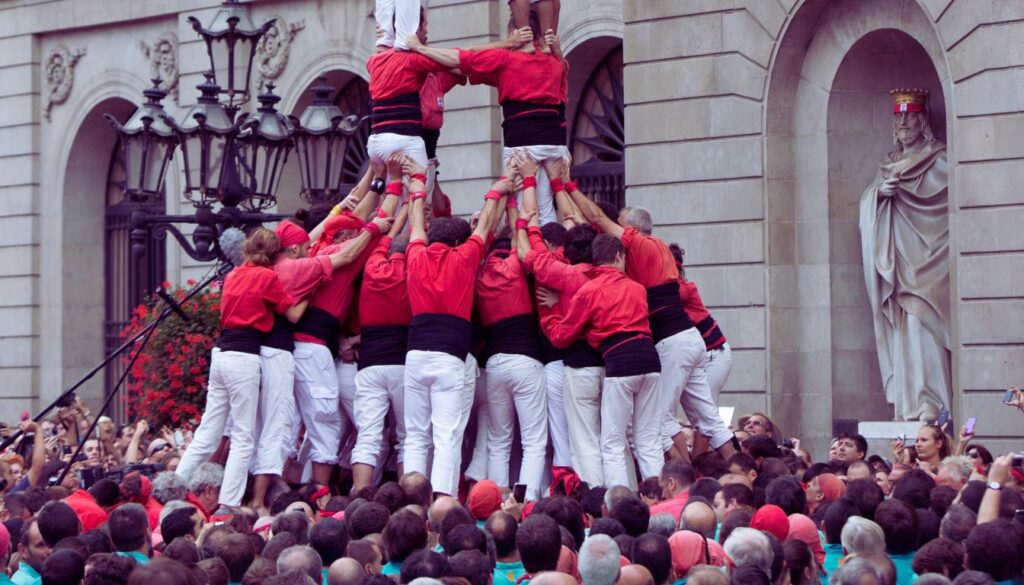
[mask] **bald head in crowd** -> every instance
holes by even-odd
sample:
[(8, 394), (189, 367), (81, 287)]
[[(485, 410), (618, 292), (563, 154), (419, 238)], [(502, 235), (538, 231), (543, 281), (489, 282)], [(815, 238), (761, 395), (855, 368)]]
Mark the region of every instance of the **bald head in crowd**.
[(327, 585), (358, 585), (362, 580), (365, 575), (363, 568), (358, 561), (352, 558), (344, 557), (333, 562), (329, 568), (327, 578)]
[(680, 518), (680, 528), (698, 533), (707, 538), (714, 538), (717, 525), (716, 516), (712, 505), (702, 498), (694, 498), (689, 499), (682, 512)]
[(571, 576), (565, 573), (550, 571), (546, 571), (534, 575), (530, 582), (531, 585), (578, 585), (577, 581)]
[(641, 565), (629, 565), (621, 568), (617, 585), (654, 585), (653, 576), (647, 568)]

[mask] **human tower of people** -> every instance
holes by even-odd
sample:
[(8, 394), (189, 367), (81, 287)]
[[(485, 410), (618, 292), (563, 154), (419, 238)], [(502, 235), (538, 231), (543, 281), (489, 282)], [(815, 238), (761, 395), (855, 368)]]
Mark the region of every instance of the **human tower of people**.
[[(417, 1), (377, 2), (378, 50), (369, 60), (372, 132), (367, 145), (371, 165), (361, 183), (319, 221), (311, 215), (252, 232), (243, 244), (244, 263), (227, 275), (222, 290), (220, 333), (211, 359), (206, 410), (176, 473), (187, 479), (230, 437), (220, 504), (231, 509), (242, 504), (250, 471), (256, 476), (248, 505), (265, 511), (268, 486), (291, 465), (306, 466), (313, 482), (327, 487), (338, 464), (350, 469), (354, 490), (378, 482), (388, 457), (393, 456), (399, 472), (423, 472), (438, 493), (457, 495), (461, 481), (489, 479), (510, 487), (513, 438), (517, 421), (522, 449), (518, 479), (528, 500), (537, 500), (548, 483), (582, 481), (593, 486), (632, 485), (659, 474), (667, 458), (688, 458), (687, 440), (675, 415), (679, 404), (696, 431), (697, 442), (728, 457), (739, 447), (717, 412), (717, 399), (732, 360), (726, 339), (702, 303), (695, 285), (681, 278), (682, 253), (651, 234), (652, 218), (644, 208), (607, 209), (592, 202), (571, 178), (566, 136), (567, 65), (557, 46), (557, 2), (514, 2), (507, 40), (462, 50), (428, 47), (426, 13)], [(451, 205), (438, 184), (436, 151), (446, 92), (466, 82), (496, 86), (503, 115), (503, 175), (493, 183), (472, 223), (451, 215)], [(474, 412), (478, 430), (473, 460), (463, 470), (461, 446)]]

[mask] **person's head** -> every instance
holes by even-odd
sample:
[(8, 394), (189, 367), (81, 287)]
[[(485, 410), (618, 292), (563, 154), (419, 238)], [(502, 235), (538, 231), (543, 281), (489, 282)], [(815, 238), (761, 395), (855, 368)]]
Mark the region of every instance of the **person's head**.
[(937, 485), (949, 487), (958, 491), (966, 484), (970, 477), (973, 470), (973, 466), (969, 457), (963, 456), (950, 456), (943, 459), (936, 474), (935, 481)]
[(474, 525), (460, 525), (453, 528), (448, 534), (445, 540), (444, 551), (447, 556), (451, 557), (463, 550), (478, 550), (482, 552), (487, 552), (487, 546), (486, 535), (478, 528)]
[(43, 563), (51, 553), (51, 547), (44, 539), (39, 529), (38, 519), (34, 518), (28, 521), (23, 527), (21, 537), (18, 546), (19, 558), (38, 571), (42, 569)]
[(758, 463), (759, 469), (763, 474), (767, 471), (761, 467), (762, 460), (769, 458), (779, 458), (782, 454), (778, 445), (770, 435), (764, 434), (760, 434), (751, 436), (742, 443), (742, 450), (752, 456)]
[(74, 511), (68, 504), (60, 501), (51, 501), (44, 505), (37, 514), (39, 532), (48, 545), (52, 547), (65, 538), (76, 536), (81, 533), (81, 523)]
[(231, 582), (240, 582), (256, 556), (249, 539), (245, 535), (238, 533), (226, 535), (216, 548), (216, 556), (225, 562)]
[(928, 462), (933, 465), (950, 455), (950, 447), (951, 441), (941, 428), (935, 425), (924, 425), (918, 432), (915, 444), (918, 459)]
[(719, 567), (707, 565), (699, 565), (691, 569), (687, 577), (687, 585), (729, 585), (730, 579), (721, 570)]
[[(572, 548), (576, 551), (585, 539), (584, 513), (581, 505), (573, 498), (562, 496), (557, 496), (546, 500), (541, 513), (551, 516), (560, 526), (565, 528), (573, 538)], [(642, 531), (646, 531), (645, 525)]]
[(775, 425), (768, 416), (760, 412), (755, 412), (745, 417), (741, 424), (742, 430), (748, 433), (751, 437), (761, 435), (773, 436), (775, 433)]
[(879, 486), (875, 483), (868, 480), (855, 480), (849, 482), (846, 486), (846, 491), (845, 496), (855, 503), (860, 511), (860, 515), (869, 519), (873, 519), (877, 506), (884, 500), (884, 494)]
[(277, 572), (282, 575), (293, 571), (307, 576), (316, 583), (320, 583), (322, 579), (322, 565), (320, 557), (312, 547), (301, 545), (296, 545), (282, 551), (276, 561)]
[[(145, 565), (141, 565), (132, 570), (128, 580), (128, 585), (197, 585), (197, 578), (195, 573), (184, 565), (174, 560), (158, 558)], [(223, 569), (223, 562), (218, 559), (213, 559), (208, 565), (216, 565), (217, 569), (210, 567), (209, 572), (218, 576)]]
[(869, 479), (874, 479), (874, 471), (870, 464), (863, 460), (856, 460), (848, 466), (846, 475), (848, 480)]
[(620, 551), (614, 540), (605, 535), (597, 535), (589, 538), (584, 542), (579, 553), (579, 572), (584, 583), (596, 585), (613, 585), (618, 579), (620, 564)]
[(831, 473), (823, 473), (814, 477), (808, 484), (805, 494), (805, 500), (809, 510), (813, 512), (817, 507), (826, 502), (834, 501), (846, 493), (847, 486), (839, 477)]
[(649, 235), (652, 233), (653, 223), (650, 213), (647, 209), (637, 206), (629, 206), (622, 209), (619, 214), (619, 222), (622, 227), (635, 229), (642, 234)]
[(733, 510), (721, 525), (718, 536), (718, 541), (723, 544), (735, 529), (742, 527), (749, 527), (751, 523), (755, 510), (749, 506), (740, 506)]
[(561, 535), (558, 525), (551, 517), (541, 514), (532, 514), (519, 525), (515, 538), (521, 561), (527, 572), (532, 573), (543, 571), (552, 571), (556, 569), (561, 548)]
[(841, 530), (841, 543), (847, 554), (854, 554), (862, 556), (871, 555), (884, 555), (886, 550), (886, 538), (880, 526), (874, 522), (858, 516), (851, 516)]
[(619, 521), (625, 529), (627, 534), (635, 537), (646, 532), (649, 523), (650, 515), (649, 508), (637, 497), (631, 494), (618, 500), (614, 505), (610, 512), (610, 517)]
[(101, 462), (100, 459), (100, 450), (99, 441), (96, 439), (89, 439), (84, 442), (83, 453), (86, 458), (86, 465), (92, 467), (99, 466)]
[(382, 532), (388, 523), (390, 517), (390, 513), (385, 505), (375, 502), (367, 502), (356, 509), (350, 516), (346, 513), (346, 522), (353, 538), (360, 539), (370, 534), (377, 534)]
[(678, 496), (689, 489), (696, 482), (696, 472), (692, 465), (688, 462), (678, 458), (667, 461), (663, 466), (659, 481), (662, 489), (662, 494), (665, 499), (670, 499)]
[(242, 252), (244, 260), (249, 263), (259, 266), (272, 266), (281, 250), (280, 240), (274, 232), (265, 228), (257, 228), (251, 232), (242, 245)]
[(649, 507), (661, 502), (663, 498), (661, 485), (658, 477), (649, 477), (643, 481), (638, 488), (638, 493), (641, 498)]
[(785, 539), (788, 534), (790, 529), (788, 517), (782, 509), (775, 505), (767, 504), (756, 511), (751, 521), (750, 527), (761, 530), (773, 535), (780, 541)]
[(680, 517), (680, 529), (687, 530), (700, 534), (706, 538), (713, 538), (716, 531), (717, 523), (717, 519), (712, 504), (704, 498), (697, 496), (691, 496), (682, 510)]
[(623, 245), (619, 239), (613, 236), (606, 234), (600, 234), (594, 238), (591, 248), (592, 250), (593, 264), (601, 266), (612, 266), (621, 270), (625, 269), (625, 251)]
[(84, 585), (125, 585), (131, 573), (136, 566), (134, 559), (112, 554), (94, 554), (86, 559), (85, 567), (86, 571), (84, 579)]
[(1024, 553), (1019, 536), (1011, 521), (1003, 518), (993, 521), (979, 524), (972, 529), (964, 543), (966, 569), (988, 572), (997, 582), (1018, 577), (1024, 567)]
[(807, 504), (807, 495), (799, 481), (793, 476), (789, 475), (776, 478), (769, 483), (766, 490), (766, 503), (779, 506), (787, 516), (791, 514), (802, 514), (806, 512)]
[[(175, 560), (193, 569), (200, 560), (200, 553), (198, 548), (192, 541), (185, 539), (178, 539), (164, 547), (162, 554), (163, 558)], [(115, 555), (119, 558), (126, 558)]]
[(782, 544), (785, 563), (789, 574), (789, 580), (792, 585), (817, 585), (820, 581), (818, 577), (818, 566), (810, 547), (804, 542), (795, 538), (788, 538)]
[(260, 555), (269, 560), (276, 561), (282, 551), (298, 544), (297, 540), (293, 534), (285, 532), (273, 535), (268, 541)]
[(722, 485), (721, 489), (714, 495), (713, 506), (718, 522), (723, 522), (736, 507), (740, 505), (753, 506), (753, 494), (750, 488), (743, 484), (737, 483)]
[(221, 486), (224, 479), (224, 471), (222, 466), (211, 462), (207, 462), (199, 465), (193, 473), (188, 483), (188, 489), (208, 512), (214, 511), (217, 507), (220, 495)]
[(374, 574), (380, 572), (384, 561), (382, 550), (377, 544), (369, 540), (364, 539), (349, 542), (344, 556), (349, 557), (358, 562), (363, 571), (367, 574)]
[(492, 576), (492, 570), (489, 559), (485, 553), (477, 550), (463, 550), (450, 557), (449, 561), (451, 569), (451, 576), (461, 577), (467, 580), (470, 585), (490, 585), (490, 581)]
[(380, 486), (374, 495), (373, 501), (383, 505), (387, 508), (390, 513), (393, 513), (407, 505), (409, 503), (404, 491), (397, 482), (389, 481)]
[(725, 542), (724, 547), (727, 554), (733, 561), (737, 567), (750, 564), (762, 569), (766, 574), (770, 574), (772, 566), (773, 556), (771, 545), (767, 537), (759, 530), (741, 527), (734, 530)]
[(275, 536), (282, 533), (289, 533), (293, 535), (297, 544), (308, 544), (310, 523), (309, 517), (305, 513), (298, 511), (280, 513), (274, 520), (272, 524), (271, 531)]
[(694, 482), (689, 491), (690, 497), (701, 497), (705, 499), (709, 502), (713, 501), (714, 496), (721, 488), (721, 484), (716, 479), (709, 477), (702, 477)]
[(912, 567), (915, 574), (934, 573), (942, 574), (951, 579), (956, 577), (964, 569), (964, 547), (959, 543), (943, 538), (938, 538), (927, 543), (918, 550), (914, 556)]
[[(678, 523), (675, 518), (671, 513), (660, 513), (652, 516), (649, 523), (648, 533), (658, 534), (667, 537), (671, 536), (678, 528)], [(624, 530), (619, 523), (620, 533), (624, 534)], [(618, 524), (618, 522), (610, 519), (600, 519), (603, 520), (609, 520)], [(591, 531), (592, 535), (594, 528), (592, 524)]]
[(320, 556), (323, 566), (329, 566), (336, 560), (344, 556), (349, 542), (349, 535), (344, 522), (332, 518), (325, 518), (314, 524), (310, 531), (309, 544)]
[(409, 583), (415, 579), (426, 577), (435, 579), (451, 575), (451, 569), (449, 561), (444, 555), (428, 550), (418, 550), (409, 556), (402, 564), (400, 575), (400, 583)]
[(886, 551), (890, 554), (905, 554), (915, 549), (918, 541), (918, 518), (913, 507), (901, 500), (892, 499), (881, 503), (877, 508), (874, 519), (885, 535), (886, 545)]
[(995, 581), (991, 576), (984, 572), (972, 570), (965, 570), (958, 575), (952, 582), (955, 585), (994, 585)]
[(540, 230), (542, 238), (549, 251), (553, 251), (565, 245), (567, 237), (567, 229), (561, 223), (555, 222), (548, 222), (541, 226)]
[(333, 562), (328, 568), (326, 581), (328, 585), (360, 585), (364, 578), (371, 573), (367, 573), (356, 559), (346, 557), (342, 557)]
[(427, 543), (427, 532), (424, 524), (420, 517), (408, 510), (401, 510), (391, 517), (384, 529), (382, 535), (389, 561), (401, 563), (414, 552), (425, 548)]
[(495, 547), (495, 554), (500, 559), (512, 557), (517, 554), (516, 547), (516, 536), (518, 525), (514, 518), (509, 514), (503, 511), (497, 511), (485, 522), (485, 531), (490, 535)]
[(631, 551), (631, 561), (635, 564), (646, 567), (650, 572), (656, 585), (663, 585), (669, 582), (669, 578), (672, 574), (672, 561), (671, 550), (668, 538), (662, 535), (648, 533), (640, 536), (634, 540)]
[(456, 217), (444, 217), (440, 218), (436, 218), (429, 224), (427, 235), (429, 244), (439, 243), (454, 247), (459, 245), (464, 242), (472, 235), (472, 231), (468, 222), (463, 219)]
[(40, 572), (43, 585), (78, 585), (84, 576), (85, 568), (85, 557), (72, 549), (55, 550), (44, 562)]
[(930, 494), (937, 484), (932, 476), (920, 469), (911, 469), (906, 472), (893, 488), (892, 498), (902, 500), (914, 508), (928, 508), (930, 501)]
[[(591, 525), (589, 535), (603, 534), (613, 538), (626, 533), (625, 529), (617, 519), (610, 518), (597, 518)], [(669, 515), (673, 522), (672, 533), (678, 528), (675, 518)]]
[(849, 463), (865, 459), (867, 452), (867, 440), (862, 435), (855, 433), (844, 433), (839, 436), (836, 446), (836, 459)]
[(567, 231), (564, 247), (564, 254), (571, 264), (593, 263), (593, 258), (591, 246), (597, 234), (596, 229), (589, 224), (580, 224)]
[(188, 488), (183, 479), (175, 473), (170, 471), (163, 471), (152, 478), (152, 497), (160, 503), (165, 504), (170, 501), (177, 500), (184, 500), (187, 496)]
[(978, 444), (972, 444), (968, 446), (965, 454), (971, 461), (973, 465), (986, 467), (992, 463), (994, 459), (990, 451), (982, 445)]
[(190, 506), (176, 509), (165, 516), (160, 522), (160, 529), (163, 540), (163, 542), (168, 544), (180, 537), (188, 537), (194, 539), (198, 534), (194, 516), (199, 514), (195, 509)]
[[(280, 222), (274, 231), (278, 238), (281, 248), (281, 253), (291, 259), (298, 259), (307, 257), (311, 242), (308, 232), (300, 225), (301, 218), (297, 218), (295, 221), (287, 220)], [(304, 215), (309, 213), (304, 210), (300, 210)]]
[(962, 504), (953, 504), (946, 511), (940, 523), (940, 536), (956, 543), (963, 543), (966, 539), (970, 532), (975, 526), (977, 521), (977, 517), (976, 513), (966, 506)]
[(883, 574), (871, 560), (867, 558), (853, 558), (846, 561), (834, 572), (834, 576), (830, 576), (828, 583), (838, 585), (885, 585), (887, 582)]
[(427, 511), (433, 501), (433, 491), (432, 486), (429, 480), (424, 474), (417, 472), (411, 472), (403, 474), (399, 480), (399, 485), (405, 493), (408, 503), (418, 505)]

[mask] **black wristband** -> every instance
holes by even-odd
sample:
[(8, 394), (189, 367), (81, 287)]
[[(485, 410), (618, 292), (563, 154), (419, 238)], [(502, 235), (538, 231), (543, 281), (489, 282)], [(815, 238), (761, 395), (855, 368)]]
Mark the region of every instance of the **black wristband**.
[(375, 177), (371, 182), (368, 189), (378, 194), (383, 193), (386, 185), (384, 179), (379, 177)]

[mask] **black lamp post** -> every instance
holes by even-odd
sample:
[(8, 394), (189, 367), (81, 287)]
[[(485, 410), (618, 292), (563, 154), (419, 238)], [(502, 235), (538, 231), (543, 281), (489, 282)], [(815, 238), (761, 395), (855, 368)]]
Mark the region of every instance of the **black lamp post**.
[(131, 201), (144, 204), (159, 196), (162, 189), (168, 165), (178, 144), (178, 138), (168, 121), (169, 119), (161, 103), (166, 93), (159, 88), (162, 79), (153, 79), (154, 86), (142, 92), (147, 100), (122, 126), (114, 117), (104, 113), (104, 118), (115, 128), (122, 138), (120, 144), (126, 168), (125, 194)]
[(320, 76), (318, 85), (312, 88), (314, 100), (293, 123), (296, 127), (294, 137), (302, 184), (301, 196), (312, 204), (327, 201), (338, 197), (342, 179), (344, 150), (347, 144), (346, 138), (354, 133), (359, 122), (358, 117), (354, 115), (346, 117), (331, 99), (335, 89), (326, 84), (326, 76)]
[(294, 132), (290, 120), (273, 107), (282, 99), (273, 93), (274, 83), (268, 83), (267, 92), (257, 97), (261, 105), (254, 114), (248, 117), (237, 139), (238, 153), (238, 175), (242, 185), (248, 191), (248, 198), (241, 204), (248, 209), (258, 211), (270, 208), (276, 203), (276, 193), (288, 156), (294, 145), (292, 137)]

